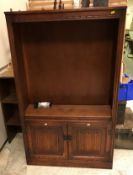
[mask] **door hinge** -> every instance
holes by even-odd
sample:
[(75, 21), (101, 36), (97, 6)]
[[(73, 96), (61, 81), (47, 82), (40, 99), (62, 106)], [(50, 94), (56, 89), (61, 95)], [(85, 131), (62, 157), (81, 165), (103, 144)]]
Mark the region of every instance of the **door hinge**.
[(72, 136), (70, 135), (64, 135), (63, 138), (64, 140), (69, 141), (67, 140), (72, 140)]

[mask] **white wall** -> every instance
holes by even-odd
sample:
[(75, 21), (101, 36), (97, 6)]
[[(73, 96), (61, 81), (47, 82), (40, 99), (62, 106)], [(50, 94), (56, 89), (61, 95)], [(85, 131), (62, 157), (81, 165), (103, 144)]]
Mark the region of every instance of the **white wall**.
[(0, 4), (0, 68), (5, 66), (5, 65), (9, 63), (10, 59), (10, 53), (9, 48), (7, 35), (7, 31), (6, 27), (5, 20), (3, 12), (1, 8), (1, 1)]
[(128, 0), (128, 7), (127, 12), (126, 25), (126, 29), (130, 29), (131, 27), (131, 23), (133, 19), (133, 0)]
[(26, 2), (28, 1), (24, 0), (0, 0), (0, 68), (8, 64), (10, 60), (11, 59), (9, 46), (8, 39), (6, 24), (4, 13), (4, 11), (9, 11), (11, 7), (14, 10), (22, 10), (26, 9)]
[[(6, 22), (4, 14), (4, 11), (9, 11), (11, 7), (14, 10), (25, 10), (26, 8), (26, 4), (27, 0), (0, 0), (0, 68), (4, 67), (6, 65), (10, 62), (11, 58), (10, 54), (10, 50), (8, 40), (7, 30), (6, 26)], [(0, 107), (0, 147), (2, 146), (6, 139), (7, 138), (6, 133), (5, 127), (4, 124), (3, 116), (1, 108), (1, 104)]]

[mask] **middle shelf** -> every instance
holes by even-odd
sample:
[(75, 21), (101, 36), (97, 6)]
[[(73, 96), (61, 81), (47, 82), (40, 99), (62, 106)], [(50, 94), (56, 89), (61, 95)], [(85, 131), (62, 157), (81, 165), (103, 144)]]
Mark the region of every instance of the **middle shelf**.
[(74, 118), (81, 119), (96, 119), (107, 119), (111, 118), (111, 107), (108, 105), (52, 105), (51, 107), (47, 108), (34, 108), (34, 105), (30, 104), (27, 108), (25, 112), (25, 119), (43, 119), (44, 117), (47, 118), (54, 119), (54, 117), (57, 117), (59, 119), (63, 118), (72, 119), (76, 119)]
[(20, 126), (20, 120), (17, 114), (14, 114), (14, 115), (10, 117), (6, 123), (8, 126)]
[(2, 99), (1, 102), (7, 104), (11, 104), (9, 103), (13, 104), (17, 104), (18, 102), (17, 98), (15, 93), (13, 93), (9, 95)]

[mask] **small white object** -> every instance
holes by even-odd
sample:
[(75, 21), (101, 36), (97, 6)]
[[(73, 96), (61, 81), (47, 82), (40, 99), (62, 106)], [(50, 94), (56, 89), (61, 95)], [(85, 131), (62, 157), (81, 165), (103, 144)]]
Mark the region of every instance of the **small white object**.
[(49, 108), (51, 103), (49, 102), (39, 102), (38, 104), (38, 108), (42, 108), (40, 107), (45, 108)]
[(44, 126), (47, 126), (49, 124), (45, 123), (44, 122)]

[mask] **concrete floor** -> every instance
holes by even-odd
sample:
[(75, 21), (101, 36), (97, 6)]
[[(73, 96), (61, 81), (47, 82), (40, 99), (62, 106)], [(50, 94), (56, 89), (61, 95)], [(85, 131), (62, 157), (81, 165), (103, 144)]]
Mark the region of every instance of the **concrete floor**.
[(133, 150), (125, 150), (115, 149), (114, 154), (114, 158), (113, 169), (111, 170), (98, 169), (84, 168), (73, 168), (59, 167), (39, 166), (27, 166), (26, 163), (24, 150), (23, 143), (22, 135), (23, 134), (19, 133), (12, 142), (11, 144), (6, 143), (6, 145), (0, 154), (0, 175), (133, 175)]

